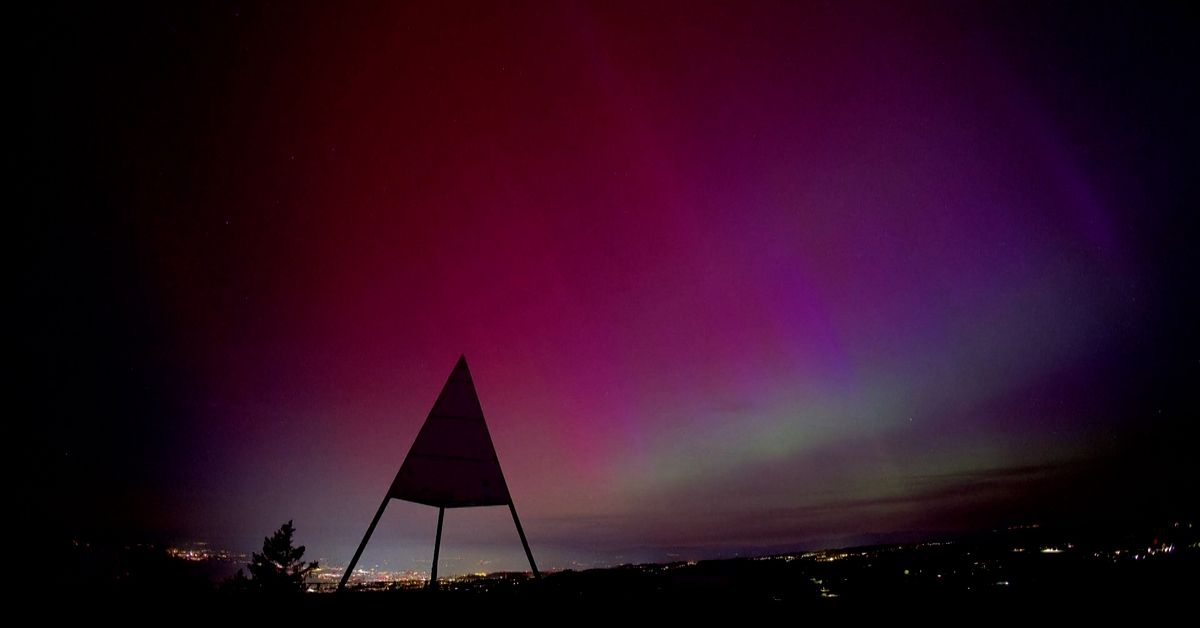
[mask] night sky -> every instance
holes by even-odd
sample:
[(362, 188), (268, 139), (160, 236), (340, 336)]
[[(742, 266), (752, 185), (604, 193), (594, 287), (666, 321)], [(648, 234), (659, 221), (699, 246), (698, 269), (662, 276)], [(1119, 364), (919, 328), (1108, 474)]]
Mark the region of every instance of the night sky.
[[(17, 197), (19, 395), (32, 398), (8, 420), (32, 427), (31, 520), (57, 539), (197, 541), (248, 551), (288, 518), (313, 559), (345, 565), (460, 353), (466, 355), (508, 484), (540, 565), (547, 568), (835, 546), (1036, 522), (1111, 523), (1194, 513), (1200, 355), (1196, 279), (1196, 21), (1170, 5), (1090, 3), (498, 3), (366, 4), (216, 3), (195, 6), (47, 6), (19, 19)], [(448, 511), (442, 573), (524, 568), (524, 557), (506, 508)], [(433, 508), (393, 501), (361, 564), (427, 570), (437, 515)]]

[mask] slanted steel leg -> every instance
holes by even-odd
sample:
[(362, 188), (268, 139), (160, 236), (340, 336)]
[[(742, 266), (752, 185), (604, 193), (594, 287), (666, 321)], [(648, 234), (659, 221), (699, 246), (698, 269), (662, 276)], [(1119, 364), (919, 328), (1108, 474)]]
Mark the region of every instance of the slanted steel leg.
[(344, 587), (357, 564), (368, 542), (390, 499), (390, 495), (386, 495), (368, 528), (350, 563), (347, 567), (338, 585), (338, 590), (341, 591)]
[(515, 525), (535, 578), (540, 578), (540, 573), (536, 565), (525, 535), (517, 514), (514, 503), (510, 500), (508, 504), (514, 520)]
[(437, 588), (437, 572), (442, 531), (444, 514), (444, 507), (439, 507), (438, 523), (437, 528), (431, 575), (429, 583), (429, 588)]

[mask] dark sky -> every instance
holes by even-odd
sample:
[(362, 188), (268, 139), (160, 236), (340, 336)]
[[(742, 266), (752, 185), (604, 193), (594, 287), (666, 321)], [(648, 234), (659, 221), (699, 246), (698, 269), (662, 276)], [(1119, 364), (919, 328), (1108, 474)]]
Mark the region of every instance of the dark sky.
[[(500, 459), (532, 544), (547, 568), (838, 544), (1038, 521), (1124, 521), (1194, 512), (1200, 347), (1196, 336), (1196, 21), (1169, 3), (717, 3), (361, 4), (216, 2), (193, 7), (48, 5), (18, 19), (18, 218), (20, 395), (32, 397), (10, 420), (32, 426), (33, 512), (55, 538), (198, 540), (244, 549), (290, 518), (315, 558), (345, 564), (459, 354), (467, 355)], [(447, 573), (521, 567), (522, 555), (503, 509), (448, 514)], [(424, 570), (434, 521), (429, 508), (395, 504), (363, 562)]]

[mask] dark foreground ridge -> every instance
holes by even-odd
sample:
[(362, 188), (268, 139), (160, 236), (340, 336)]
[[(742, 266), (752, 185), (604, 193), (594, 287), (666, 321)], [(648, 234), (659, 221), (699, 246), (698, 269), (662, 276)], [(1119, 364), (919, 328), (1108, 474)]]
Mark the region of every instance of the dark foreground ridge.
[(964, 605), (997, 608), (1058, 606), (1078, 602), (1133, 606), (1180, 598), (1200, 589), (1200, 531), (1192, 523), (1174, 522), (1136, 533), (1083, 533), (1019, 527), (952, 541), (862, 547), (751, 558), (639, 565), (550, 573), (538, 581), (523, 572), (441, 579), (436, 591), (410, 584), (373, 583), (334, 593), (333, 586), (313, 584), (308, 593), (273, 598), (233, 593), (218, 586), (198, 587), (196, 579), (141, 578), (108, 590), (114, 600), (135, 600), (144, 595), (197, 598), (217, 604), (264, 603), (315, 609), (347, 608), (463, 609), (534, 605), (605, 609), (612, 604), (702, 608), (708, 605), (747, 604), (833, 610), (870, 608), (884, 602), (890, 606)]

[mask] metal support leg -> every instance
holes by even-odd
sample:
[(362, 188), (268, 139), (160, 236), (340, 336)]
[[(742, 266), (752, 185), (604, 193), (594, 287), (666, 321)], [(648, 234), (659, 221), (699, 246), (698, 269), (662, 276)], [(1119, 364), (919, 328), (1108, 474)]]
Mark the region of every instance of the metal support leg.
[(390, 494), (383, 499), (383, 500), (368, 528), (350, 563), (347, 567), (338, 585), (338, 590), (342, 591), (357, 564), (368, 542), (390, 499)]
[(513, 517), (515, 525), (535, 578), (540, 578), (540, 573), (536, 565), (517, 514), (514, 503), (510, 500), (509, 507)]
[(437, 572), (443, 523), (444, 513), (444, 507), (439, 507), (438, 521), (432, 567), (430, 580), (428, 585), (431, 589), (437, 587)]

